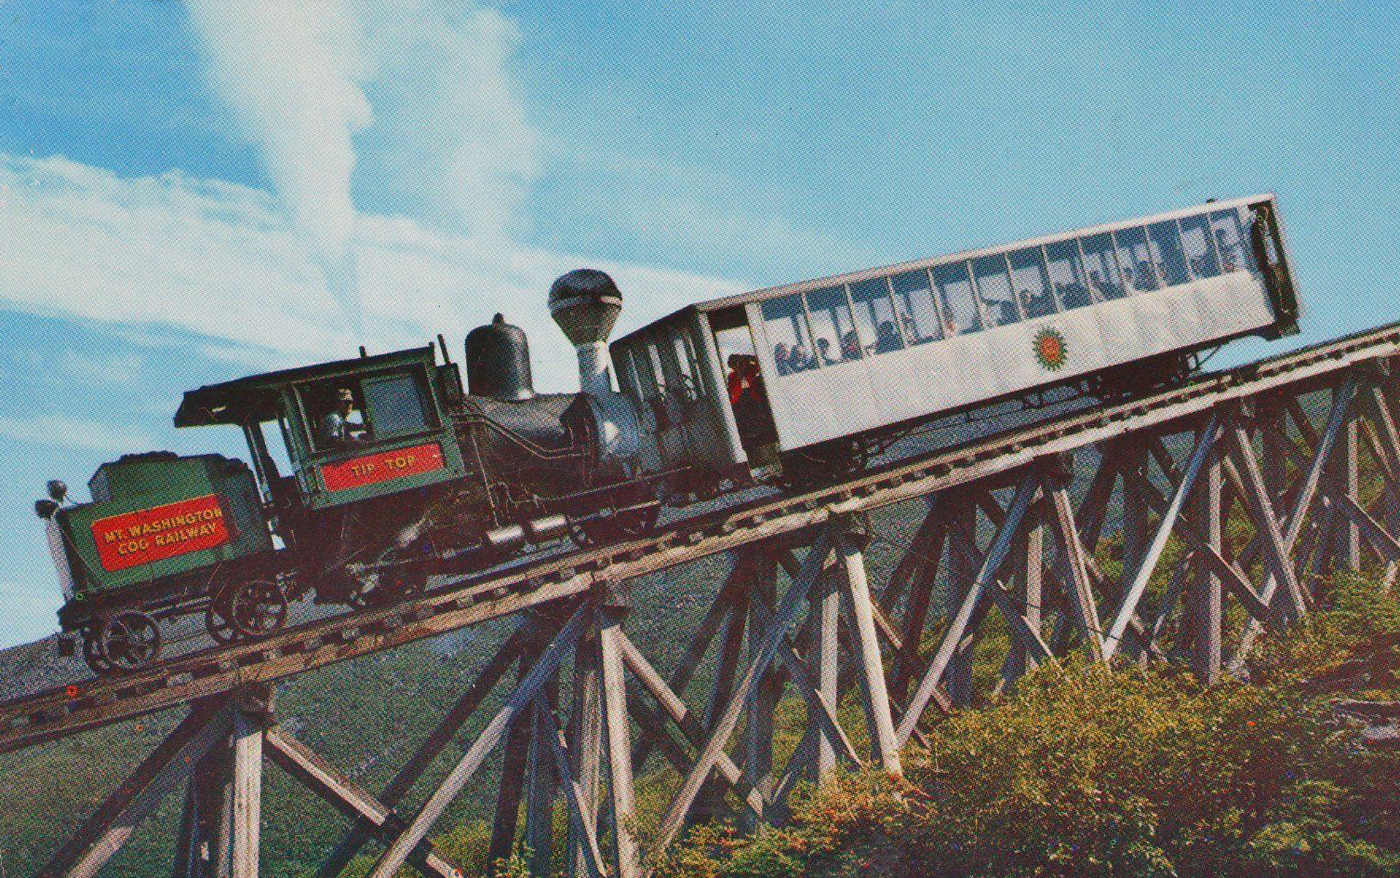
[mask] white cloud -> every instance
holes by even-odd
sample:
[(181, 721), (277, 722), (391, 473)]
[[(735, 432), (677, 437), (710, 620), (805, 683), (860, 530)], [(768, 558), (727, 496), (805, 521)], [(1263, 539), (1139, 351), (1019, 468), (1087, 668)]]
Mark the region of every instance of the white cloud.
[(396, 206), (396, 210), (426, 219), (448, 229), (487, 239), (505, 238), (525, 224), (520, 210), (539, 171), (539, 137), (530, 121), (510, 66), (520, 38), (515, 22), (492, 8), (464, 0), (357, 0), (355, 4), (372, 70), (364, 86), (375, 111), (375, 121), (357, 140), (361, 164), (355, 187)]
[[(37, 160), (0, 154), (0, 184), (8, 191), (0, 206), (0, 299), (15, 309), (118, 325), (127, 335), (159, 337), (171, 329), (202, 336), (208, 353), (263, 369), (352, 355), (359, 340), (349, 333), (314, 264), (270, 196), (257, 190), (176, 173), (131, 179), (59, 158)], [(587, 264), (613, 273), (626, 298), (623, 327), (634, 327), (694, 301), (740, 291), (735, 283), (664, 269), (610, 263), (435, 230), (407, 218), (361, 215), (348, 245), (360, 268), (369, 348), (383, 350), (424, 344), (438, 331), (456, 340), (500, 310), (529, 333), (541, 389), (576, 387), (573, 352), (549, 318), (546, 305), (548, 285), (562, 272)]]
[(299, 229), (309, 236), (332, 288), (337, 288), (353, 319), (358, 320), (349, 247), (356, 215), (349, 191), (355, 157), (351, 136), (370, 122), (371, 108), (359, 84), (366, 71), (356, 19), (343, 0), (191, 0), (187, 8), (208, 59), (214, 89), (233, 111), (246, 135), (257, 145), (272, 182)]

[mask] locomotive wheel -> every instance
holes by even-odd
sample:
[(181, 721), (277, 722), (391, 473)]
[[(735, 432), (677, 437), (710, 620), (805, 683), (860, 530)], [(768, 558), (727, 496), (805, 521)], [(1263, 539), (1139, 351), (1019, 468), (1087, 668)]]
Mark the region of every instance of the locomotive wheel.
[(139, 611), (130, 610), (120, 613), (106, 622), (102, 627), (99, 643), (102, 658), (114, 668), (122, 670), (135, 670), (152, 663), (159, 655), (161, 644), (161, 634), (158, 624), (151, 616)]
[(848, 439), (836, 439), (784, 454), (782, 460), (782, 483), (791, 490), (801, 491), (810, 490), (838, 482), (855, 475), (864, 469), (866, 465), (864, 450), (856, 441)]
[(288, 612), (288, 604), (285, 593), (279, 584), (265, 580), (253, 580), (236, 585), (229, 599), (229, 620), (237, 633), (250, 638), (261, 638), (274, 633), (282, 627), (286, 620)]
[(99, 676), (106, 676), (111, 674), (115, 669), (111, 663), (102, 655), (100, 640), (100, 632), (88, 630), (82, 634), (82, 647), (83, 657), (88, 666)]
[(225, 593), (221, 592), (210, 603), (206, 609), (205, 616), (206, 627), (211, 637), (220, 644), (229, 644), (238, 638), (239, 633), (231, 621), (231, 613)]

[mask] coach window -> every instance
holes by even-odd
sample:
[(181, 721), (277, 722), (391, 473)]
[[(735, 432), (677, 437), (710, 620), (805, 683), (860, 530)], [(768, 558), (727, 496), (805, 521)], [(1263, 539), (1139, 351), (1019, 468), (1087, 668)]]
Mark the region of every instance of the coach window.
[(1066, 311), (1085, 306), (1091, 301), (1086, 282), (1078, 242), (1074, 239), (1049, 243), (1045, 248), (1048, 270), (1056, 297)]
[(879, 354), (904, 349), (901, 334), (897, 325), (887, 277), (882, 276), (852, 284), (849, 288), (857, 327), (865, 352)]
[(1095, 300), (1102, 301), (1123, 298), (1125, 293), (1121, 283), (1121, 274), (1118, 268), (1111, 233), (1104, 233), (1082, 238), (1080, 243), (1086, 266), (1088, 285)]
[(841, 361), (861, 359), (862, 355), (860, 342), (854, 326), (844, 288), (839, 286), (810, 291), (805, 296), (816, 353), (821, 365), (827, 365)]
[(1237, 212), (1232, 210), (1224, 210), (1211, 213), (1211, 228), (1220, 258), (1222, 272), (1227, 273), (1245, 270), (1249, 264), (1246, 259), (1248, 243), (1245, 237)]
[(765, 334), (773, 348), (772, 353), (778, 375), (785, 375), (815, 367), (814, 350), (800, 294), (792, 294), (778, 298), (767, 300), (761, 303)]
[(1219, 262), (1213, 238), (1211, 234), (1207, 218), (1201, 215), (1180, 219), (1179, 225), (1184, 253), (1191, 275), (1198, 279), (1214, 277), (1220, 273)]
[(943, 312), (945, 334), (949, 336), (974, 332), (982, 328), (973, 292), (968, 262), (957, 262), (936, 266), (933, 271), (933, 278)]
[(1148, 229), (1150, 248), (1159, 275), (1168, 287), (1186, 283), (1189, 279), (1177, 225), (1174, 219), (1152, 224)]
[(702, 385), (698, 375), (698, 361), (689, 331), (683, 329), (677, 331), (672, 338), (673, 348), (680, 377), (686, 397), (693, 400), (704, 395)]
[(1159, 286), (1145, 234), (1141, 227), (1133, 227), (1113, 232), (1125, 289), (1128, 293), (1157, 290)]
[(933, 299), (928, 271), (921, 269), (896, 275), (891, 278), (896, 312), (906, 342), (911, 346), (943, 338), (941, 322)]
[(1010, 282), (1006, 258), (1002, 253), (993, 256), (981, 257), (972, 262), (974, 277), (983, 312), (991, 325), (1011, 325), (1022, 319)]
[(1023, 309), (1029, 318), (1046, 316), (1056, 312), (1055, 298), (1052, 293), (1048, 274), (1040, 248), (1027, 248), (1009, 254), (1012, 282)]
[(631, 347), (618, 347), (612, 357), (619, 389), (624, 393), (628, 393), (638, 399), (642, 399), (644, 395), (641, 390), (641, 386), (634, 369)]

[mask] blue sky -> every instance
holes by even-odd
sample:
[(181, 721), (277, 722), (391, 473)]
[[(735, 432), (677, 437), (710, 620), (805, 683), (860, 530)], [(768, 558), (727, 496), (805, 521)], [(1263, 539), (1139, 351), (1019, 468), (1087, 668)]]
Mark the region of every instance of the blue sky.
[(181, 390), (269, 368), (419, 343), (440, 330), (454, 339), (501, 309), (531, 333), (539, 385), (562, 389), (572, 385), (572, 357), (543, 310), (549, 280), (583, 263), (613, 270), (629, 299), (621, 331), (701, 297), (1019, 238), (1262, 190), (1280, 194), (1307, 311), (1299, 344), (1400, 318), (1400, 172), (1400, 11), (1391, 3), (1308, 2), (1003, 4), (878, 2), (859, 4), (521, 2), (491, 5), (471, 0), (0, 0), (0, 558), (0, 646), (52, 632), (58, 594), (31, 502), (51, 476), (80, 488), (97, 464), (130, 450), (237, 451), (236, 436), (169, 427)]

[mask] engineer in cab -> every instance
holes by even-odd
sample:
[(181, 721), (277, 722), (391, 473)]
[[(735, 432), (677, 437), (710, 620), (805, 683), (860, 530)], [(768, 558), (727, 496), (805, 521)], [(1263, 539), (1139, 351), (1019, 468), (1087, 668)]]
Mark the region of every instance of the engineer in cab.
[(363, 417), (356, 405), (353, 393), (349, 387), (342, 387), (337, 389), (335, 396), (335, 406), (321, 420), (321, 441), (328, 448), (342, 448), (363, 444), (367, 441), (368, 433)]

